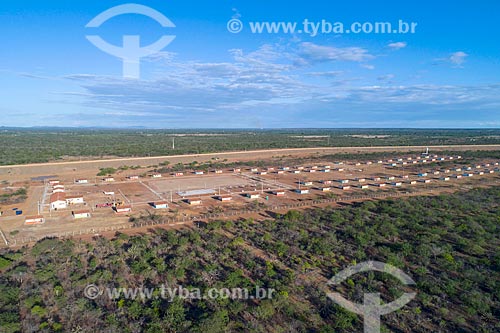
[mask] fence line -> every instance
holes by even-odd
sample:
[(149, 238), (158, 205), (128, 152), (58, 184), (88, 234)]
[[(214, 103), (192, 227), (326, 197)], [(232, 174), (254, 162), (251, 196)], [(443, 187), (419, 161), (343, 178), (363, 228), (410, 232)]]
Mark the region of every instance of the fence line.
[(270, 210), (275, 211), (306, 207), (315, 205), (367, 199), (378, 199), (383, 198), (408, 196), (416, 193), (425, 192), (424, 190), (412, 192), (384, 193), (380, 193), (369, 195), (359, 195), (336, 198), (322, 199), (316, 199), (308, 200), (294, 204), (278, 205), (263, 208), (249, 209), (225, 213), (208, 213), (197, 216), (184, 217), (177, 219), (168, 218), (157, 221), (142, 222), (138, 224), (126, 224), (114, 226), (100, 227), (50, 234), (38, 237), (25, 237), (18, 239), (12, 238), (11, 242), (6, 242), (10, 246), (15, 246), (21, 244), (33, 243), (46, 238), (70, 238), (75, 236), (90, 235), (95, 235), (106, 232), (117, 231), (127, 229), (132, 229), (141, 228), (149, 226), (160, 226), (179, 225), (198, 220), (205, 220), (225, 218), (262, 212)]

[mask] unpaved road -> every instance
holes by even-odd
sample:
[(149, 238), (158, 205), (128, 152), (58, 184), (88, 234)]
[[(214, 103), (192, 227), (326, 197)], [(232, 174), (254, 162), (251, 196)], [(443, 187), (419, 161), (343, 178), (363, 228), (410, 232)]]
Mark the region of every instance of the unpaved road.
[[(80, 161), (58, 162), (4, 166), (0, 166), (0, 176), (15, 179), (26, 179), (33, 177), (48, 175), (75, 174), (80, 174), (91, 171), (96, 171), (100, 168), (111, 167), (117, 168), (124, 165), (155, 165), (168, 160), (172, 165), (178, 163), (189, 163), (194, 161), (203, 162), (209, 161), (213, 158), (219, 158), (228, 159), (228, 161), (244, 161), (271, 158), (274, 156), (287, 155), (305, 156), (319, 154), (352, 153), (393, 152), (424, 151), (428, 146), (375, 146), (373, 147), (343, 147), (299, 148), (243, 151), (212, 153), (148, 157), (126, 158), (107, 159)], [(442, 145), (438, 146), (429, 146), (430, 152), (446, 150), (460, 151), (471, 150), (500, 150), (500, 145)]]

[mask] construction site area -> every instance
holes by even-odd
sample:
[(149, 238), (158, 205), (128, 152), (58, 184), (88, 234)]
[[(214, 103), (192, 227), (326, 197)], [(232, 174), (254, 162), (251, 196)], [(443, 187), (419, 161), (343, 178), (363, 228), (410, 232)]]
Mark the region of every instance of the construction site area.
[(311, 206), (325, 199), (375, 198), (381, 194), (395, 197), (399, 194), (424, 193), (430, 194), (456, 190), (467, 187), (497, 184), (500, 180), (498, 161), (485, 159), (479, 163), (470, 164), (459, 155), (430, 154), (428, 151), (419, 155), (399, 154), (389, 159), (379, 160), (337, 161), (325, 160), (315, 164), (225, 168), (204, 171), (198, 170), (187, 170), (165, 174), (154, 172), (147, 168), (128, 170), (119, 174), (99, 177), (80, 177), (76, 174), (69, 175), (44, 175), (19, 182), (18, 187), (24, 186), (28, 189), (26, 201), (2, 206), (0, 220), (2, 245), (20, 244), (52, 235), (74, 235), (97, 232), (104, 227), (112, 230), (130, 227), (134, 217), (148, 215), (159, 215), (180, 223), (211, 214), (235, 216), (250, 209), (271, 210), (275, 207), (299, 205)]

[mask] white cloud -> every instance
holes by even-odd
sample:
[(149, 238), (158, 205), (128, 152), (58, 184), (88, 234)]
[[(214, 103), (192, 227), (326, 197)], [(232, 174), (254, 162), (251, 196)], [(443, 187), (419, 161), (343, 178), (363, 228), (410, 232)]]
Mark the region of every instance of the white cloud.
[(375, 66), (374, 65), (366, 64), (362, 64), (361, 67), (366, 69), (373, 70), (375, 69)]
[(390, 49), (394, 50), (398, 50), (406, 47), (407, 45), (407, 43), (405, 42), (394, 42), (387, 45)]
[(359, 47), (337, 47), (320, 45), (309, 42), (304, 42), (299, 45), (298, 54), (302, 63), (309, 64), (336, 61), (344, 61), (361, 62), (373, 59), (375, 57), (368, 53), (366, 49)]
[(449, 58), (449, 61), (453, 64), (458, 67), (461, 67), (465, 60), (468, 55), (468, 54), (462, 51), (456, 51), (458, 52), (454, 52)]

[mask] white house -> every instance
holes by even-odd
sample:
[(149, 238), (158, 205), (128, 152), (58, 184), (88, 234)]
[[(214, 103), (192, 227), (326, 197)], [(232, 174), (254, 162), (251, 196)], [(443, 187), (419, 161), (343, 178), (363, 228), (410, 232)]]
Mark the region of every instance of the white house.
[(65, 200), (66, 200), (67, 205), (83, 204), (84, 203), (84, 199), (83, 196), (79, 195), (75, 195), (77, 196), (66, 196)]
[(153, 203), (153, 207), (156, 209), (168, 209), (169, 206), (167, 201), (158, 201), (160, 202), (155, 202)]
[(37, 216), (27, 216), (25, 219), (25, 224), (30, 225), (38, 224), (42, 224), (46, 222), (45, 221), (44, 217), (40, 215), (35, 215)]
[(91, 216), (91, 215), (90, 211), (86, 210), (82, 210), (80, 211), (73, 211), (72, 214), (74, 218), (75, 219), (79, 219), (90, 218)]
[(67, 205), (65, 193), (61, 192), (59, 192), (51, 195), (50, 200), (50, 209), (52, 210), (63, 209), (67, 208)]

